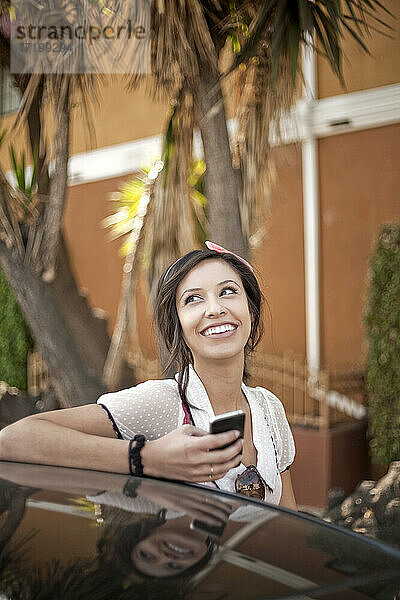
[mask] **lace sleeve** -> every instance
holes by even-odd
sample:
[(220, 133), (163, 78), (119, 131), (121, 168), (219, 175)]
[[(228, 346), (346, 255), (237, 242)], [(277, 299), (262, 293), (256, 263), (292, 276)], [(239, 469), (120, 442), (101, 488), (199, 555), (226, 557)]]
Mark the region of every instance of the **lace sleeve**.
[(295, 454), (295, 447), (293, 437), (285, 412), (282, 402), (271, 392), (265, 389), (262, 389), (271, 423), (277, 457), (277, 465), (280, 472), (287, 470), (294, 460)]
[(176, 388), (176, 382), (172, 380), (151, 380), (131, 388), (103, 395), (96, 402), (103, 407), (108, 415), (118, 436), (124, 439), (130, 439), (136, 434), (144, 434), (148, 440), (157, 439), (173, 430), (178, 426), (179, 412), (179, 395)]

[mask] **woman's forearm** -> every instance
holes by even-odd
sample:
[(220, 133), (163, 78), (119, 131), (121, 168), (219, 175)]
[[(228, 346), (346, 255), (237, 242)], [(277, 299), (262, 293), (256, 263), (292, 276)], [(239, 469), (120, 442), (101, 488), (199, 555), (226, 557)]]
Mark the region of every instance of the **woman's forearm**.
[(281, 474), (282, 480), (282, 494), (280, 502), (281, 506), (297, 511), (298, 510), (293, 489), (291, 479), (290, 471), (287, 470)]
[(128, 453), (128, 441), (95, 435), (80, 431), (43, 419), (37, 417), (23, 419), (7, 427), (0, 432), (0, 459), (11, 461), (78, 468), (112, 472), (125, 474), (129, 474)]
[[(0, 432), (0, 460), (94, 470), (125, 474), (129, 474), (129, 444), (127, 440), (116, 439), (111, 423), (100, 406), (89, 406), (50, 412), (25, 418), (7, 427)], [(140, 453), (144, 474), (149, 476), (199, 482), (222, 478), (230, 469), (240, 465), (243, 444), (238, 431), (231, 431), (213, 435), (192, 426), (184, 425), (157, 439), (146, 442)]]

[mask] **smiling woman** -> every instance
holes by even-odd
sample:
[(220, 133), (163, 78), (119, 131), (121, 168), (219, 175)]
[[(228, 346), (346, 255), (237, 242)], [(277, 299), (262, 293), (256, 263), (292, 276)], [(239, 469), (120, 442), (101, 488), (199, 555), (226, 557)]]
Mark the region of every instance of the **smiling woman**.
[[(262, 295), (252, 267), (240, 257), (209, 242), (207, 250), (195, 250), (182, 257), (170, 266), (159, 281), (154, 319), (170, 354), (167, 369), (174, 363), (179, 369), (174, 379), (148, 381), (129, 389), (101, 396), (97, 406), (88, 406), (36, 415), (13, 424), (0, 433), (0, 457), (4, 459), (51, 464), (201, 482), (230, 491), (256, 489), (266, 501), (296, 509), (288, 469), (294, 458), (294, 442), (281, 402), (268, 389), (247, 387), (246, 357), (256, 346), (262, 335), (261, 311)], [(240, 439), (238, 430), (209, 435), (209, 422), (215, 415), (239, 409), (245, 413), (244, 439)]]

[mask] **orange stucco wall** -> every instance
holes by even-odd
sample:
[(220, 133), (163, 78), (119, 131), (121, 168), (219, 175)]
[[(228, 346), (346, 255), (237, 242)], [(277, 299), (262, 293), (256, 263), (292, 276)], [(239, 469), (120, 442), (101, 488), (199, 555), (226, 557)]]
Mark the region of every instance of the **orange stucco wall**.
[[(98, 181), (93, 183), (70, 187), (68, 191), (68, 195), (64, 217), (64, 231), (74, 271), (80, 288), (87, 294), (92, 307), (100, 308), (106, 313), (109, 333), (112, 334), (116, 319), (121, 289), (123, 260), (119, 255), (119, 249), (123, 242), (123, 238), (112, 241), (108, 238), (107, 230), (102, 227), (102, 220), (113, 212), (114, 208), (110, 200), (110, 194), (118, 190), (120, 184), (130, 177), (125, 177)], [(138, 338), (142, 352), (151, 359), (157, 352), (151, 320), (152, 314), (148, 301), (146, 279), (140, 274), (137, 284), (137, 294), (136, 298), (138, 329)]]
[[(158, 134), (164, 129), (168, 107), (167, 103), (153, 101), (149, 93), (150, 81), (143, 83), (138, 89), (129, 91), (127, 87), (127, 82), (124, 76), (106, 76), (105, 84), (101, 85), (99, 102), (92, 102), (92, 112), (95, 129), (95, 137), (93, 147), (100, 148)], [(84, 152), (91, 146), (81, 106), (76, 106), (76, 114), (73, 124), (73, 129), (71, 154)]]
[[(343, 73), (346, 87), (342, 87), (335, 74), (331, 71), (325, 58), (317, 55), (318, 83), (318, 94), (320, 98), (351, 92), (359, 91), (381, 86), (398, 83), (400, 79), (400, 4), (398, 0), (386, 0), (382, 3), (395, 16), (393, 18), (381, 11), (379, 15), (392, 29), (386, 29), (387, 35), (383, 35), (373, 32), (371, 36), (365, 37), (364, 42), (369, 50), (369, 54), (365, 53), (349, 33), (344, 36), (343, 49)], [(374, 25), (383, 30), (384, 28), (375, 23)]]
[[(73, 102), (71, 126), (71, 142), (70, 155), (113, 145), (158, 134), (164, 130), (168, 111), (168, 104), (164, 102), (154, 102), (149, 93), (149, 82), (144, 82), (138, 89), (129, 91), (127, 87), (127, 83), (122, 76), (105, 76), (88, 96), (88, 103), (91, 127), (89, 127), (85, 111), (79, 93), (74, 97)], [(13, 144), (19, 156), (23, 149), (27, 152), (28, 145), (26, 129), (23, 125), (14, 128), (16, 112), (2, 117), (2, 127), (7, 130), (7, 134), (0, 148), (0, 163), (3, 169), (8, 170), (11, 166), (9, 154), (9, 143)], [(46, 121), (46, 128), (51, 140), (53, 127)]]
[(319, 141), (321, 217), (322, 236), (321, 241), (321, 267), (322, 351), (324, 363), (332, 366), (358, 360), (365, 355), (366, 349), (363, 325), (363, 316), (367, 283), (368, 260), (373, 248), (379, 230), (383, 223), (400, 222), (400, 171), (398, 161), (400, 154), (400, 124), (367, 130), (326, 138)]
[(265, 314), (265, 336), (259, 348), (265, 352), (280, 354), (289, 349), (301, 356), (305, 355), (305, 315), (304, 280), (303, 223), (301, 158), (301, 149), (297, 144), (275, 149), (271, 155), (276, 173), (271, 188), (269, 213), (265, 224), (266, 234), (262, 244), (258, 251), (254, 253), (254, 262), (261, 275), (262, 288), (268, 304)]
[(119, 184), (125, 178), (118, 178), (70, 187), (68, 191), (68, 195), (64, 217), (64, 230), (74, 270), (80, 287), (87, 291), (91, 306), (103, 309), (109, 315), (109, 328), (111, 332), (115, 321), (121, 286), (123, 261), (118, 254), (118, 250), (121, 244), (121, 240), (108, 241), (106, 230), (101, 226), (101, 221), (113, 212), (109, 197), (110, 193), (117, 191)]

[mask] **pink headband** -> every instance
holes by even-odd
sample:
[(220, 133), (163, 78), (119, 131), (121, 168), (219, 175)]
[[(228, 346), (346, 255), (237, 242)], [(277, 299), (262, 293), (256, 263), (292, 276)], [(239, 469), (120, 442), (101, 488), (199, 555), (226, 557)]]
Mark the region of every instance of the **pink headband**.
[(215, 251), (219, 253), (227, 253), (233, 255), (243, 263), (254, 273), (253, 267), (244, 259), (236, 254), (210, 241), (206, 241), (205, 244), (206, 245), (208, 249)]

